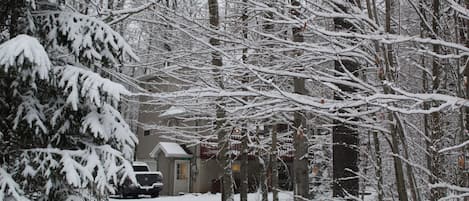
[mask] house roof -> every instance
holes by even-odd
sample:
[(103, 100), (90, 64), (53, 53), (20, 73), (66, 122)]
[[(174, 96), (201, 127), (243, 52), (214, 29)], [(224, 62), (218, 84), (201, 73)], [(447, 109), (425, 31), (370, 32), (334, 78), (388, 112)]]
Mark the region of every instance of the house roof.
[(150, 153), (150, 157), (155, 158), (160, 151), (162, 151), (167, 158), (188, 158), (192, 156), (186, 152), (179, 144), (172, 142), (159, 142)]
[(185, 108), (183, 107), (171, 106), (171, 107), (161, 114), (160, 113), (159, 117), (172, 117), (185, 114), (186, 112)]
[(140, 161), (134, 161), (133, 160), (132, 165), (141, 166), (148, 166), (148, 164), (144, 162)]

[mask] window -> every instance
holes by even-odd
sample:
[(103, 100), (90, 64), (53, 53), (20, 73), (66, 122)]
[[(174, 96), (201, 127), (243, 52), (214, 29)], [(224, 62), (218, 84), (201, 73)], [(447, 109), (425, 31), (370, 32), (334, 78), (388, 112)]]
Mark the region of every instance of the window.
[(187, 171), (188, 173), (187, 169), (188, 171), (187, 163), (177, 163), (176, 166), (176, 174), (177, 172), (176, 179), (179, 180), (186, 180), (188, 178)]
[(150, 130), (144, 130), (144, 136), (146, 136), (150, 135)]
[(289, 127), (289, 125), (287, 124), (277, 124), (277, 132), (281, 133), (286, 132), (288, 131)]
[(240, 172), (240, 165), (241, 164), (235, 163), (233, 164), (232, 165), (232, 171), (235, 172)]

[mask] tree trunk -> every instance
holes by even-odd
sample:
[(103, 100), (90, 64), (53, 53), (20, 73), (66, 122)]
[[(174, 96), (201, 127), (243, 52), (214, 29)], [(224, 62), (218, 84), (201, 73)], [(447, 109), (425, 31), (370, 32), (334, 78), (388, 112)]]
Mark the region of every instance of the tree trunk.
[(263, 201), (267, 201), (268, 197), (267, 180), (267, 169), (265, 156), (267, 155), (261, 147), (261, 143), (260, 132), (259, 126), (256, 126), (256, 143), (257, 147), (259, 147), (256, 152), (257, 154), (257, 158), (259, 166), (258, 179), (259, 183), (258, 184), (258, 190), (260, 190), (261, 196), (261, 200)]
[(240, 171), (240, 201), (247, 201), (248, 185), (248, 152), (249, 154), (248, 145), (248, 134), (246, 130), (242, 139), (242, 147)]
[[(431, 138), (430, 158), (430, 170), (432, 174), (429, 180), (431, 184), (435, 184), (439, 182), (442, 177), (443, 170), (442, 169), (442, 156), (437, 152), (440, 148), (440, 140), (443, 136), (441, 121), (440, 112), (432, 112), (431, 115), (431, 133), (430, 140)], [(432, 92), (437, 93), (440, 87), (441, 75), (441, 66), (440, 62), (438, 58), (434, 57), (432, 63)], [(440, 2), (439, 0), (432, 0), (433, 11), (433, 15), (432, 26), (433, 31), (432, 38), (437, 40), (439, 33)], [(431, 188), (430, 199), (432, 201), (436, 201), (443, 197), (444, 193), (441, 189)], [(437, 43), (432, 46), (434, 54), (439, 54), (441, 47)], [(435, 103), (435, 107), (436, 105), (439, 103)]]
[(376, 165), (376, 176), (378, 179), (377, 183), (378, 197), (378, 201), (383, 201), (384, 194), (383, 187), (383, 178), (382, 169), (383, 171), (382, 164), (382, 159), (380, 149), (380, 142), (378, 137), (377, 132), (373, 132), (373, 138), (375, 151), (377, 167)]
[[(234, 201), (234, 195), (232, 181), (232, 176), (231, 157), (227, 154), (230, 147), (229, 143), (230, 139), (228, 134), (225, 129), (226, 124), (225, 115), (225, 111), (223, 102), (222, 98), (219, 98), (215, 101), (218, 103), (216, 107), (216, 130), (218, 133), (218, 146), (219, 152), (218, 159), (221, 165), (222, 170), (223, 174), (222, 179), (222, 201)], [(223, 89), (224, 87), (223, 81), (220, 71), (223, 65), (222, 60), (221, 53), (214, 51), (212, 54), (212, 65), (219, 67), (213, 70), (215, 78), (215, 80), (219, 87)], [(220, 24), (219, 23), (218, 4), (218, 0), (208, 0), (210, 25), (211, 25), (213, 29), (219, 29)], [(213, 37), (209, 41), (211, 45), (216, 47), (220, 46), (220, 42), (217, 38)]]
[[(294, 144), (295, 152), (293, 164), (293, 168), (294, 174), (293, 178), (294, 200), (297, 201), (304, 201), (309, 200), (309, 178), (307, 150), (307, 138), (304, 133), (302, 126), (303, 124), (300, 123), (300, 121), (295, 121), (295, 125), (298, 126), (296, 134), (294, 136)], [(305, 118), (299, 115), (295, 115), (295, 119), (303, 119)]]
[(278, 166), (277, 159), (278, 155), (277, 148), (277, 126), (278, 125), (274, 124), (272, 129), (272, 133), (271, 138), (272, 136), (271, 154), (270, 159), (270, 169), (272, 173), (271, 176), (271, 186), (273, 197), (273, 201), (277, 201), (279, 200), (278, 195), (279, 190), (278, 187)]
[[(247, 198), (249, 181), (248, 176), (248, 155), (249, 151), (248, 144), (249, 138), (247, 130), (244, 130), (243, 134), (242, 143), (242, 148), (240, 170), (240, 201), (247, 201), (248, 197)], [(247, 30), (248, 24), (247, 5), (244, 5), (242, 17), (241, 17), (243, 25), (243, 29), (242, 30), (244, 39), (247, 39), (248, 35), (248, 31)], [(248, 49), (244, 47), (243, 52), (242, 59), (243, 63), (247, 63), (247, 57)], [(242, 79), (243, 84), (248, 82), (247, 74), (245, 74)], [(243, 4), (247, 4), (247, 0), (243, 0)]]
[(268, 181), (267, 174), (267, 165), (266, 163), (267, 161), (265, 157), (266, 154), (260, 154), (260, 156), (258, 156), (259, 160), (260, 168), (261, 172), (260, 173), (260, 188), (262, 196), (261, 195), (261, 200), (264, 201), (268, 201), (268, 190), (267, 179)]
[[(465, 187), (469, 187), (469, 167), (466, 166), (467, 162), (465, 162), (469, 160), (469, 146), (465, 146), (467, 147), (462, 149), (461, 157), (462, 163), (460, 168), (462, 173), (461, 178), (462, 182), (460, 183)], [(463, 42), (467, 48), (469, 46), (469, 19), (461, 18), (461, 27), (459, 32), (462, 44)], [(469, 100), (469, 62), (467, 62), (469, 60), (469, 56), (465, 56), (467, 57), (463, 57), (462, 62), (466, 62), (464, 68), (464, 76), (463, 78), (465, 98)], [(461, 137), (461, 143), (465, 142), (465, 141), (469, 140), (469, 106), (464, 109), (464, 116), (465, 120), (463, 124), (464, 124), (464, 130)], [(469, 9), (469, 0), (464, 1), (466, 9)], [(469, 197), (465, 197), (464, 201), (469, 201)]]
[[(400, 201), (407, 201), (408, 199), (402, 162), (400, 155), (398, 136), (402, 129), (398, 127), (399, 120), (397, 114), (390, 111), (388, 117), (390, 122), (392, 122), (391, 127), (391, 148), (394, 155), (393, 157), (395, 174), (396, 179), (396, 183), (398, 195)], [(385, 76), (388, 81), (392, 82), (396, 81), (396, 77), (395, 66), (393, 56), (393, 46), (391, 44), (384, 46), (386, 47), (384, 53), (385, 63), (386, 67), (385, 72)], [(385, 15), (386, 13), (385, 22), (385, 31), (388, 33), (393, 33), (391, 25), (392, 18), (391, 18), (394, 8), (391, 0), (385, 0)], [(385, 94), (395, 93), (388, 86), (384, 86), (384, 90)]]
[[(431, 143), (428, 139), (430, 139), (430, 124), (429, 126), (430, 119), (430, 115), (426, 114), (423, 115), (424, 133), (427, 138), (425, 139), (426, 147), (426, 153), (427, 151), (426, 157), (427, 169), (431, 170), (431, 158), (430, 153), (432, 152), (431, 149)], [(423, 38), (427, 37), (427, 32), (431, 32), (431, 30), (429, 30), (425, 24), (426, 18), (426, 11), (427, 13), (425, 6), (424, 7), (425, 0), (419, 0), (419, 9), (422, 14), (423, 18), (421, 19), (420, 26), (420, 37)], [(429, 93), (429, 81), (428, 76), (426, 71), (422, 71), (422, 81), (423, 93)], [(430, 108), (430, 104), (425, 102), (423, 106), (424, 110), (428, 110)], [(425, 56), (422, 56), (421, 60), (421, 64), (422, 66), (426, 66)]]
[[(299, 112), (295, 112), (294, 117), (294, 126), (297, 130), (294, 136), (294, 144), (295, 154), (293, 163), (294, 175), (293, 180), (294, 186), (295, 200), (306, 200), (309, 196), (309, 190), (308, 168), (307, 145), (307, 135), (306, 137), (303, 130), (306, 126), (306, 121), (303, 113)], [(294, 78), (294, 85), (295, 93), (305, 94), (305, 86), (304, 79), (298, 78)]]
[[(393, 124), (392, 132), (391, 136), (392, 140), (391, 148), (392, 150), (394, 161), (394, 166), (396, 181), (397, 188), (398, 192), (398, 196), (400, 201), (407, 201), (408, 199), (407, 193), (405, 185), (404, 173), (403, 171), (402, 162), (400, 158), (399, 157), (400, 152), (399, 149), (399, 145), (397, 137), (397, 132), (399, 132), (395, 126)], [(389, 120), (393, 119), (391, 116)]]
[[(377, 178), (377, 189), (378, 201), (383, 201), (384, 195), (383, 185), (382, 162), (382, 158), (380, 148), (380, 142), (378, 137), (378, 133), (374, 131), (372, 135), (373, 135), (373, 140), (375, 156), (376, 165), (374, 166), (375, 168), (375, 174)], [(376, 3), (375, 1), (371, 2), (370, 0), (366, 0), (366, 5), (368, 13), (368, 17), (376, 22), (377, 26), (379, 23), (378, 18), (377, 18), (375, 9), (376, 7)], [(379, 56), (380, 50), (379, 44), (378, 42), (374, 42), (375, 50), (375, 62), (379, 69), (380, 68), (381, 68), (380, 64), (381, 64)]]
[[(332, 135), (333, 147), (333, 197), (345, 197), (349, 194), (355, 197), (358, 197), (359, 191), (359, 180), (355, 172), (358, 172), (358, 152), (357, 148), (359, 145), (358, 132), (353, 128), (338, 121), (334, 121), (335, 126), (334, 126)], [(345, 66), (346, 70), (355, 74), (359, 68), (358, 63), (347, 60), (343, 60), (342, 62), (336, 61), (335, 64), (335, 70), (339, 72), (346, 72), (342, 67), (342, 63)], [(341, 29), (354, 31), (355, 29), (351, 23), (342, 18), (334, 18), (334, 24), (336, 31)], [(339, 85), (340, 89), (345, 92), (352, 92), (355, 90), (349, 86)], [(347, 13), (349, 9), (342, 5), (337, 4), (337, 7), (341, 9), (342, 12)], [(343, 98), (335, 92), (334, 97), (335, 100), (343, 100)], [(353, 4), (354, 0), (349, 0), (347, 1)]]
[[(294, 133), (294, 147), (295, 151), (293, 164), (293, 168), (294, 172), (293, 179), (294, 199), (295, 201), (308, 200), (309, 196), (309, 185), (308, 168), (307, 145), (307, 138), (303, 130), (307, 128), (306, 124), (306, 120), (304, 114), (300, 112), (294, 112), (294, 126), (297, 130), (295, 135)], [(300, 94), (306, 94), (305, 83), (304, 78), (294, 78), (294, 92)], [(294, 26), (292, 29), (293, 41), (300, 43), (304, 42), (304, 39), (302, 31), (302, 27)], [(300, 18), (300, 4), (298, 0), (293, 0), (291, 4), (293, 8), (291, 12), (295, 17)], [(299, 56), (303, 53), (299, 52), (295, 52), (295, 56)]]
[[(413, 167), (408, 163), (406, 163), (406, 172), (409, 183), (409, 187), (411, 191), (413, 201), (420, 201), (420, 198), (416, 183), (415, 176), (413, 172)], [(404, 153), (404, 158), (408, 161), (410, 161), (410, 158), (408, 152), (407, 140), (405, 134), (405, 130), (403, 122), (402, 122), (400, 117), (397, 113), (396, 115), (396, 119), (398, 124), (401, 131), (399, 136), (401, 140)]]
[[(465, 187), (469, 187), (469, 167), (466, 166), (467, 162), (465, 162), (469, 160), (469, 145), (462, 149), (461, 159), (463, 162), (461, 166), (462, 174), (462, 185)], [(466, 62), (469, 60), (469, 56), (466, 56), (464, 61), (466, 61), (464, 68), (464, 80), (465, 98), (469, 100), (469, 62)], [(463, 23), (461, 32), (462, 40), (465, 44), (466, 47), (469, 47), (469, 19), (462, 19)], [(469, 140), (469, 107), (465, 107), (465, 129), (462, 138), (462, 142)], [(465, 0), (465, 5), (468, 10), (469, 8), (469, 0)], [(469, 201), (469, 197), (465, 197), (463, 201)]]

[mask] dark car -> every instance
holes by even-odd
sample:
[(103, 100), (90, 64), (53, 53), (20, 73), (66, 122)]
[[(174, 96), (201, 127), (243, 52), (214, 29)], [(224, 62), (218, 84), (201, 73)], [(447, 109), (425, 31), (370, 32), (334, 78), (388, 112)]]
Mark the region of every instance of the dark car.
[(154, 171), (150, 171), (148, 165), (142, 162), (134, 162), (133, 167), (137, 181), (137, 184), (132, 183), (130, 180), (126, 180), (123, 185), (119, 186), (117, 190), (117, 194), (121, 195), (123, 197), (137, 197), (140, 195), (148, 195), (152, 197), (158, 197), (159, 193), (162, 189), (163, 185), (162, 180), (162, 176), (161, 172)]

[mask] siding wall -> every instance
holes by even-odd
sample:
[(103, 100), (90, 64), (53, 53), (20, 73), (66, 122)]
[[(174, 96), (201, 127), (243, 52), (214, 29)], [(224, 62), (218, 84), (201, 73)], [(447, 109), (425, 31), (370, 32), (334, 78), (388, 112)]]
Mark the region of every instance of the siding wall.
[(160, 152), (157, 157), (158, 161), (157, 162), (157, 170), (163, 173), (163, 181), (164, 185), (162, 191), (159, 193), (162, 195), (172, 195), (173, 188), (174, 182), (173, 184), (174, 178), (174, 162), (172, 159), (164, 157), (164, 154)]
[(212, 180), (214, 180), (219, 179), (217, 178), (221, 176), (221, 173), (217, 163), (216, 160), (202, 160), (199, 158), (196, 163), (197, 163), (197, 174), (195, 174), (195, 181), (191, 181), (193, 182), (193, 188), (192, 188), (194, 192), (199, 192), (203, 193), (212, 191), (211, 190), (212, 184)]

